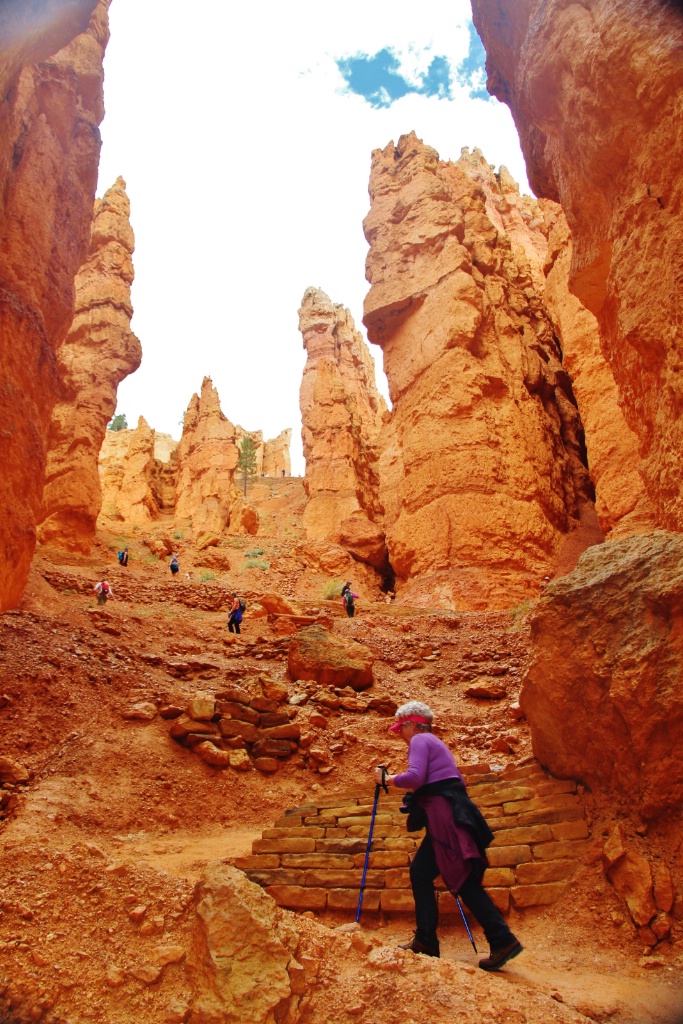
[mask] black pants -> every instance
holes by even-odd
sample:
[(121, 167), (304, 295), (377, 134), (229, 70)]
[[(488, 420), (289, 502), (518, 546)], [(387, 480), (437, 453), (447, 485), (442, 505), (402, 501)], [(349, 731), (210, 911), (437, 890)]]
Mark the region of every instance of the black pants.
[[(438, 948), (437, 928), (438, 922), (438, 909), (433, 880), (440, 874), (436, 861), (431, 839), (426, 834), (410, 866), (410, 876), (415, 904), (416, 928), (416, 936), (421, 942)], [(500, 949), (513, 941), (514, 937), (500, 913), (477, 879), (471, 874), (461, 888), (458, 894), (481, 926), (492, 951)]]
[(232, 614), (228, 621), (228, 628), (230, 632), (234, 632), (240, 635), (240, 622), (233, 619)]

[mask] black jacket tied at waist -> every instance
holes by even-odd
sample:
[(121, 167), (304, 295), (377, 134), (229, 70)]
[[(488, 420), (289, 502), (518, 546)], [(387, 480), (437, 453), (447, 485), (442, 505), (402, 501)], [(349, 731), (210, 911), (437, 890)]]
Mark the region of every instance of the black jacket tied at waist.
[(466, 828), (471, 832), (481, 856), (485, 859), (485, 851), (493, 840), (494, 836), (483, 815), (468, 795), (464, 784), (457, 777), (423, 785), (414, 792), (405, 793), (401, 812), (407, 814), (407, 831), (412, 832), (427, 828), (427, 815), (424, 808), (420, 806), (420, 797), (439, 795), (446, 798), (450, 804), (456, 825)]

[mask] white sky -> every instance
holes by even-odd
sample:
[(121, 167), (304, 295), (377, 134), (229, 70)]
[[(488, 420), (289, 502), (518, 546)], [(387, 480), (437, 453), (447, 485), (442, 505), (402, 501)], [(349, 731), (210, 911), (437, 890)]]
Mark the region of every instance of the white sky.
[[(213, 379), (228, 419), (270, 437), (291, 426), (293, 473), (303, 473), (298, 395), (305, 358), (296, 316), (306, 286), (322, 287), (333, 301), (348, 306), (360, 330), (366, 284), (363, 270), (367, 248), (361, 225), (369, 207), (367, 190), (371, 151), (412, 130), (446, 159), (457, 159), (462, 146), (479, 146), (492, 164), (505, 164), (527, 192), (523, 160), (509, 110), (495, 101), (472, 100), (463, 89), (450, 101), (411, 94), (380, 111), (347, 90), (334, 59), (393, 47), (405, 60), (406, 76), (426, 67), (433, 56), (447, 56), (454, 67), (468, 54), (469, 0), (350, 0), (338, 5), (302, 0), (229, 3), (218, 0), (133, 0), (114, 0), (110, 10), (111, 38), (105, 59), (105, 115), (98, 195), (121, 174), (126, 179), (136, 240), (133, 327), (143, 346), (143, 365), (119, 387), (118, 406), (133, 427), (142, 414), (155, 429), (180, 437), (179, 420), (205, 374)], [(381, 349), (370, 345), (375, 360), (381, 368)], [(378, 373), (380, 389), (387, 392), (382, 373)]]

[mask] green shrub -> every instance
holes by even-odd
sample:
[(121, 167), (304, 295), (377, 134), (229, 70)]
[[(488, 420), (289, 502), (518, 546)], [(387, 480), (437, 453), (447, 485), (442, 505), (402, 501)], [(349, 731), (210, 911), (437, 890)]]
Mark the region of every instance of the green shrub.
[(216, 574), (212, 570), (207, 569), (203, 570), (199, 570), (198, 577), (201, 582), (207, 582), (212, 580), (216, 578)]
[(151, 553), (143, 556), (143, 564), (153, 564), (159, 562), (159, 555)]
[(333, 600), (341, 596), (341, 591), (344, 585), (344, 581), (338, 580), (332, 580), (325, 584), (323, 588), (323, 600)]
[(255, 568), (263, 570), (270, 570), (270, 563), (267, 561), (255, 560), (251, 560), (247, 561), (245, 567), (248, 568)]
[(249, 558), (258, 558), (264, 553), (264, 549), (256, 549), (244, 553), (244, 557)]
[(511, 623), (510, 628), (514, 631), (523, 628), (529, 615), (535, 607), (535, 602), (529, 600), (525, 600), (510, 608)]
[(178, 540), (182, 540), (184, 537), (184, 532), (182, 531), (178, 531), (173, 534), (174, 539)]

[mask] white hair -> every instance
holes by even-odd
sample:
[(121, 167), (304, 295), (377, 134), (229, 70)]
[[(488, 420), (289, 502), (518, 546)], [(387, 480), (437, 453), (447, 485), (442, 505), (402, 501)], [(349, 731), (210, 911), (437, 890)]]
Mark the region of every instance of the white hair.
[(427, 719), (428, 723), (432, 723), (434, 716), (434, 712), (425, 703), (418, 701), (410, 701), (397, 709), (395, 713), (395, 717), (398, 722), (410, 715), (420, 715)]

